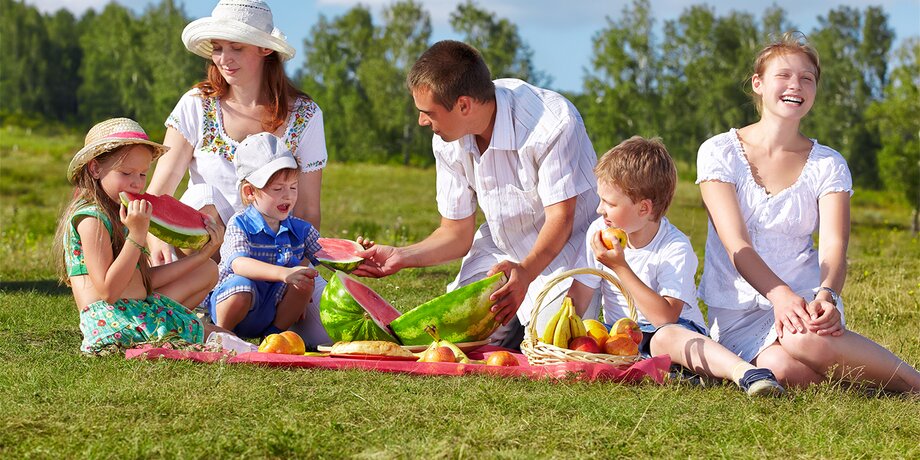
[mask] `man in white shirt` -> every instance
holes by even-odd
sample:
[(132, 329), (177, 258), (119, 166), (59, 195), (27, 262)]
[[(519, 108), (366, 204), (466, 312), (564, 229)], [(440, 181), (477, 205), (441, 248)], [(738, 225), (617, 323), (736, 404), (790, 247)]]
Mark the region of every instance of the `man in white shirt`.
[[(491, 80), (491, 73), (477, 50), (461, 42), (444, 41), (434, 44), (417, 60), (406, 79), (419, 112), (419, 125), (432, 127), (437, 176), (437, 199), (441, 220), (439, 228), (423, 241), (404, 247), (377, 245), (364, 252), (366, 260), (355, 273), (365, 276), (384, 277), (405, 268), (437, 265), (463, 257), (460, 273), (447, 289), (452, 290), (501, 271), (509, 278), (507, 284), (494, 293), (496, 320), (505, 325), (492, 336), (494, 342), (509, 348), (520, 348), (524, 325), (529, 324), (534, 300), (548, 280), (560, 272), (577, 267), (586, 232), (598, 203), (593, 167), (598, 159), (576, 108), (561, 95), (514, 79)], [(559, 283), (546, 298), (551, 299), (568, 289), (570, 281)], [(547, 321), (557, 307), (541, 309), (537, 326)], [(476, 205), (482, 209), (486, 222), (476, 230)]]

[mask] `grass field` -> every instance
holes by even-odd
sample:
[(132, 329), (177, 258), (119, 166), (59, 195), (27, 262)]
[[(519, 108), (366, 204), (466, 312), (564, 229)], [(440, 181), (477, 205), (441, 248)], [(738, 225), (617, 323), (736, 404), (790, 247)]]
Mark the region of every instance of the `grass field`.
[[(542, 381), (474, 376), (457, 378), (419, 377), (352, 371), (316, 371), (176, 362), (127, 361), (118, 356), (91, 358), (79, 355), (78, 317), (70, 292), (55, 281), (51, 239), (62, 204), (71, 192), (63, 175), (73, 151), (83, 142), (79, 135), (46, 136), (3, 127), (0, 131), (0, 413), (0, 458), (294, 457), (315, 458), (617, 458), (727, 457), (732, 458), (920, 458), (920, 399), (878, 393), (834, 382), (790, 392), (781, 399), (751, 400), (732, 386), (700, 387)], [(905, 230), (910, 211), (892, 195), (860, 191), (854, 196), (853, 227), (846, 297), (848, 327), (880, 342), (915, 366), (920, 362), (920, 241)], [(323, 234), (350, 237), (363, 233), (381, 242), (404, 244), (423, 238), (437, 225), (433, 170), (332, 163), (324, 173)], [(407, 271), (370, 284), (402, 310), (442, 293), (458, 264)], [(701, 257), (706, 223), (697, 187), (682, 182), (669, 218), (690, 236)]]

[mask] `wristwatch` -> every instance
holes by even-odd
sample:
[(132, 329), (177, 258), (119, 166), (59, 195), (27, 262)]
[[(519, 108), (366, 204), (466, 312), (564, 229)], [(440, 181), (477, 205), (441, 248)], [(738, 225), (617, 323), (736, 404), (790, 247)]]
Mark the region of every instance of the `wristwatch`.
[(818, 293), (822, 291), (827, 291), (831, 296), (831, 303), (835, 306), (837, 306), (840, 298), (836, 291), (829, 287), (822, 286), (818, 288), (818, 289), (815, 295), (815, 299)]

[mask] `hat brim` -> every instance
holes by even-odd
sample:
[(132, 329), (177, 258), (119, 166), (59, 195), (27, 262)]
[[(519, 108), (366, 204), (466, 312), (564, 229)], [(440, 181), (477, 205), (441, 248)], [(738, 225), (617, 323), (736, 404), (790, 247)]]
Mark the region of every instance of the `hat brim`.
[(153, 151), (152, 161), (157, 159), (171, 148), (152, 141), (135, 138), (107, 138), (85, 146), (79, 151), (74, 156), (68, 167), (68, 179), (71, 184), (75, 184), (77, 175), (82, 168), (91, 160), (106, 152), (110, 151), (123, 146), (132, 145), (146, 145), (152, 147)]
[(295, 49), (284, 39), (265, 32), (249, 25), (238, 21), (219, 18), (205, 17), (194, 21), (188, 24), (183, 31), (182, 40), (187, 49), (193, 53), (210, 60), (213, 48), (210, 40), (227, 40), (232, 42), (243, 43), (274, 50), (278, 53), (282, 61), (286, 61), (294, 57)]
[(292, 155), (283, 155), (267, 163), (245, 177), (238, 178), (237, 185), (238, 189), (243, 180), (245, 180), (257, 188), (260, 189), (264, 188), (273, 174), (282, 169), (298, 169), (298, 164)]

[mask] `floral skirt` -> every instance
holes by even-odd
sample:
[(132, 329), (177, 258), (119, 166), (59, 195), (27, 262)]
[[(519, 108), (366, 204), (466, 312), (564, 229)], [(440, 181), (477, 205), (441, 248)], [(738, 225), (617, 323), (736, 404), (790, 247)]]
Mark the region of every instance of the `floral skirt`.
[(179, 340), (191, 343), (202, 343), (204, 339), (204, 329), (201, 320), (182, 305), (168, 297), (154, 292), (145, 299), (121, 299), (112, 304), (101, 300), (84, 307), (80, 313), (80, 328), (84, 338), (80, 350), (87, 353), (98, 353), (113, 347), (122, 348), (129, 348), (143, 343)]

